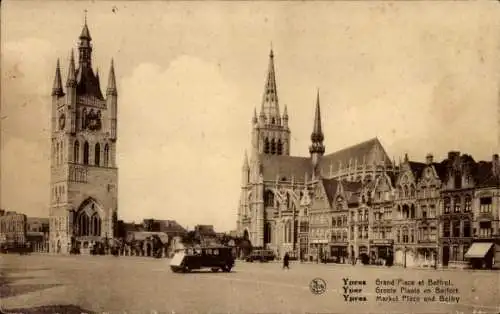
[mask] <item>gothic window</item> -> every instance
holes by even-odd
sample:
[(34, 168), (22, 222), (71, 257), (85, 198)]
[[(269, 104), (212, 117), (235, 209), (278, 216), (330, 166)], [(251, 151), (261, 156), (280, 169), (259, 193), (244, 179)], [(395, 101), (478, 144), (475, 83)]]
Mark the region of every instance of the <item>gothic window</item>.
[(277, 153), (278, 155), (282, 155), (283, 153), (283, 145), (280, 139), (279, 138), (277, 145)]
[(480, 200), (480, 212), (483, 213), (491, 213), (492, 209), (492, 198), (490, 197), (481, 197)]
[(415, 218), (415, 208), (414, 204), (412, 204), (410, 210), (410, 218)]
[(271, 225), (268, 221), (265, 226), (264, 241), (264, 243), (271, 243), (272, 239), (271, 234)]
[(107, 144), (105, 144), (104, 151), (104, 166), (108, 166), (109, 162), (109, 145)]
[(96, 143), (95, 148), (95, 152), (94, 150), (95, 155), (94, 162), (96, 166), (99, 166), (100, 164), (100, 144), (98, 143)]
[(84, 144), (83, 159), (83, 164), (88, 165), (89, 163), (89, 145), (87, 141), (86, 140)]
[(265, 206), (274, 206), (274, 193), (272, 191), (268, 190), (267, 189), (264, 196), (264, 200)]
[(59, 146), (59, 142), (57, 142), (56, 145), (55, 157), (56, 159), (56, 165), (59, 165), (59, 150), (60, 150)]
[(461, 200), (459, 196), (455, 196), (454, 199), (454, 212), (460, 212), (461, 206)]
[(275, 139), (272, 139), (271, 142), (271, 154), (276, 154), (276, 144)]
[(79, 150), (80, 152), (79, 145), (80, 147), (78, 140), (75, 140), (74, 145), (74, 150), (73, 155), (74, 153), (73, 159), (74, 157), (74, 162), (77, 163), (79, 162)]
[(86, 110), (87, 109), (83, 108), (81, 118), (81, 130), (86, 129)]
[(64, 143), (62, 140), (60, 143), (60, 158), (59, 156), (60, 163), (63, 163), (64, 162), (63, 157), (64, 159)]
[(472, 203), (471, 197), (470, 195), (466, 195), (465, 199), (465, 203), (464, 210), (466, 212), (470, 212), (471, 210), (471, 201)]
[(403, 231), (403, 240), (402, 238), (403, 242), (402, 240), (403, 243), (408, 243), (409, 241), (408, 229), (404, 228)]
[(267, 138), (265, 138), (264, 143), (264, 152), (265, 154), (269, 154), (270, 150), (270, 146), (269, 139)]
[(445, 214), (450, 212), (451, 206), (451, 201), (449, 197), (445, 197), (444, 200), (444, 212)]

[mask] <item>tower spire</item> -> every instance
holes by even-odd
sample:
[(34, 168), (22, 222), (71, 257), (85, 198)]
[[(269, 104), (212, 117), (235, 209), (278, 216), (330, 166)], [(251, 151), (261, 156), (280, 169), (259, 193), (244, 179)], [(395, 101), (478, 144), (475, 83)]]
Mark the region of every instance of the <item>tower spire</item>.
[(318, 153), (323, 154), (325, 150), (325, 148), (323, 144), (324, 136), (322, 131), (321, 120), (320, 104), (319, 95), (319, 90), (318, 88), (317, 94), (315, 114), (313, 131), (311, 135), (312, 146), (310, 148), (310, 153)]
[(53, 84), (52, 92), (52, 96), (61, 96), (63, 95), (62, 82), (60, 70), (60, 64), (59, 59), (57, 59), (56, 70), (56, 71)]
[(323, 155), (325, 151), (325, 147), (323, 144), (324, 137), (321, 126), (321, 118), (319, 96), (319, 90), (318, 88), (317, 95), (315, 113), (313, 132), (312, 131), (311, 138), (312, 143), (309, 149), (311, 155), (311, 159), (313, 168), (313, 177), (316, 178), (321, 175), (319, 167), (320, 159)]
[(66, 87), (76, 87), (76, 76), (75, 65), (74, 54), (73, 50), (71, 50), (70, 61), (68, 71), (68, 75), (67, 80)]
[(276, 82), (275, 74), (274, 59), (274, 53), (271, 47), (269, 57), (269, 61), (267, 75), (262, 102), (261, 112), (261, 116), (265, 116), (267, 120), (267, 123), (276, 123), (281, 119), (280, 115), (278, 98)]
[(112, 95), (116, 96), (117, 94), (116, 83), (114, 67), (114, 62), (112, 58), (111, 63), (110, 70), (109, 74), (107, 91), (106, 95)]
[(81, 33), (79, 37), (79, 66), (82, 69), (91, 69), (91, 60), (92, 46), (91, 44), (92, 38), (91, 38), (87, 23), (87, 10), (85, 10), (84, 24)]

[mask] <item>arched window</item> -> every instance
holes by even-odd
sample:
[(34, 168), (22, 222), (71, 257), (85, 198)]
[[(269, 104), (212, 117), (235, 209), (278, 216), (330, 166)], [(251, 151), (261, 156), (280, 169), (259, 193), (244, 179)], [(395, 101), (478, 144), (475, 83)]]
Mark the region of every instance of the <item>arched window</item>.
[(74, 145), (74, 149), (73, 156), (74, 154), (73, 158), (75, 163), (78, 163), (79, 161), (80, 148), (79, 147), (80, 145), (78, 140), (75, 140)]
[(451, 201), (449, 197), (445, 197), (444, 200), (444, 213), (449, 213), (451, 208)]
[(279, 138), (277, 145), (277, 153), (278, 155), (282, 155), (283, 153), (283, 144)]
[(59, 150), (60, 150), (59, 146), (59, 142), (56, 143), (55, 157), (56, 161), (56, 165), (59, 165), (60, 161), (59, 160)]
[(107, 144), (105, 144), (104, 151), (104, 166), (108, 166), (109, 162), (109, 145)]
[(81, 118), (81, 130), (86, 129), (86, 110), (87, 109), (83, 108)]
[(101, 165), (100, 164), (100, 144), (98, 143), (96, 143), (95, 148), (94, 154), (95, 152), (94, 163), (97, 166)]
[(272, 139), (271, 142), (271, 154), (276, 154), (276, 144), (275, 139)]
[(87, 141), (85, 141), (84, 145), (83, 160), (83, 164), (88, 165), (89, 163), (89, 145)]
[(267, 154), (268, 154), (270, 150), (270, 146), (269, 139), (267, 138), (265, 138), (264, 143), (264, 153)]
[(60, 143), (60, 154), (59, 158), (61, 164), (62, 163), (64, 162), (64, 143), (62, 140)]
[(272, 191), (268, 190), (267, 189), (264, 195), (264, 202), (265, 206), (274, 206), (274, 193)]
[(459, 196), (455, 196), (453, 201), (454, 203), (454, 212), (460, 212), (461, 210), (461, 200)]

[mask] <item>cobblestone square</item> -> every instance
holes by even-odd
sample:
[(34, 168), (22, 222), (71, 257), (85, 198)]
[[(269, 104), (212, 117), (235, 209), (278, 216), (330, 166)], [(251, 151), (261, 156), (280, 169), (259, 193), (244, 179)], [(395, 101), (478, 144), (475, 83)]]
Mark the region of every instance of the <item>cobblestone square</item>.
[[(291, 270), (283, 270), (280, 263), (253, 263), (237, 262), (232, 273), (215, 273), (203, 271), (181, 274), (171, 273), (167, 259), (153, 259), (141, 257), (31, 255), (32, 256), (1, 255), (1, 303), (4, 311), (28, 313), (92, 313), (97, 312), (120, 313), (319, 313), (479, 313), (500, 313), (500, 304), (498, 297), (500, 290), (500, 272), (485, 271), (429, 270), (326, 264), (309, 264), (291, 263)], [(395, 289), (399, 291), (401, 286), (421, 280), (446, 289), (445, 281), (451, 280), (450, 295), (459, 299), (423, 301), (423, 293), (412, 293), (417, 287), (405, 286), (405, 298), (394, 299), (395, 294), (376, 294), (381, 289), (391, 289), (390, 281), (404, 279)], [(321, 294), (312, 294), (309, 283), (315, 278), (322, 278), (326, 283), (326, 291)]]

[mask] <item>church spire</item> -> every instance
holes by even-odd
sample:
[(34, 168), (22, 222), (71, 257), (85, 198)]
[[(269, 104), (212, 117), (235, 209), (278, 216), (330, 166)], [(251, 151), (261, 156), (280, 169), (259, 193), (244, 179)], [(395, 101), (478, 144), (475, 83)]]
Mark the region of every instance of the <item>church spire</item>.
[(68, 75), (67, 80), (66, 87), (76, 87), (76, 75), (75, 66), (74, 53), (72, 49), (71, 51), (70, 62), (68, 71)]
[(265, 116), (267, 124), (276, 124), (279, 122), (280, 118), (279, 106), (275, 74), (274, 61), (274, 53), (272, 47), (269, 56), (269, 62), (266, 81), (264, 89), (263, 100), (262, 98), (261, 116)]
[(112, 95), (116, 96), (117, 94), (116, 82), (115, 75), (114, 66), (114, 62), (112, 58), (111, 63), (110, 70), (109, 74), (107, 90), (107, 95)]
[(311, 138), (312, 143), (309, 149), (311, 155), (311, 159), (313, 168), (313, 177), (318, 178), (321, 174), (321, 170), (319, 167), (320, 159), (323, 155), (325, 151), (325, 147), (323, 144), (324, 137), (321, 126), (321, 118), (319, 96), (319, 89), (317, 95), (315, 113), (313, 132), (312, 131)]
[(319, 91), (318, 89), (316, 103), (314, 123), (313, 131), (311, 135), (312, 146), (310, 148), (310, 153), (318, 153), (323, 154), (325, 150), (325, 148), (323, 144), (324, 136), (322, 131), (321, 120), (320, 104), (319, 97)]
[(52, 92), (52, 96), (60, 96), (64, 95), (62, 87), (62, 82), (60, 70), (60, 64), (59, 59), (57, 59), (56, 70), (56, 71), (53, 84)]

